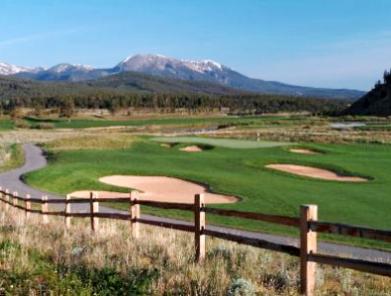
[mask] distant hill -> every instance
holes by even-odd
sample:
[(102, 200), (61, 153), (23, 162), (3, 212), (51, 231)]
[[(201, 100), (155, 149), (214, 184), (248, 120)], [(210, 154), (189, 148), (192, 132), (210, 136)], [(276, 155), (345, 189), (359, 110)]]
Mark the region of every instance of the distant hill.
[(384, 82), (378, 81), (372, 90), (367, 93), (343, 112), (344, 114), (355, 115), (368, 115), (387, 116), (391, 116), (391, 69), (390, 72), (385, 71), (383, 81)]
[(341, 99), (357, 99), (365, 93), (357, 90), (318, 88), (292, 85), (274, 81), (250, 78), (226, 66), (211, 60), (181, 60), (160, 55), (154, 55), (148, 54), (144, 55), (138, 54), (125, 59), (112, 68), (100, 69), (96, 69), (90, 66), (82, 65), (60, 64), (47, 69), (41, 68), (30, 68), (20, 67), (4, 63), (0, 63), (0, 75), (10, 75), (22, 78), (40, 81), (49, 81), (76, 82), (99, 79), (101, 78), (128, 72), (139, 73), (167, 79), (172, 79), (193, 82), (198, 82), (214, 84), (246, 92), (253, 92), (265, 94), (271, 94), (286, 95), (300, 97), (311, 97)]
[(16, 99), (36, 97), (61, 96), (67, 95), (72, 96), (94, 96), (100, 93), (118, 95), (127, 93), (142, 94), (164, 93), (177, 94), (185, 93), (189, 94), (220, 95), (238, 95), (245, 92), (217, 84), (199, 81), (186, 81), (168, 78), (159, 77), (138, 73), (128, 72), (117, 74), (98, 79), (89, 81), (74, 82), (54, 81), (38, 81), (7, 76), (0, 76), (0, 99)]
[(346, 108), (348, 101), (343, 100), (264, 94), (245, 92), (214, 83), (202, 81), (189, 81), (170, 78), (166, 78), (131, 72), (125, 72), (90, 81), (72, 82), (37, 81), (6, 76), (0, 76), (0, 109), (6, 112), (11, 112), (18, 107), (31, 107), (38, 110), (45, 108), (56, 108), (72, 110), (72, 106), (79, 108), (104, 108), (114, 112), (122, 108), (135, 107), (174, 110), (178, 108), (190, 110), (213, 110), (224, 108), (235, 114), (254, 114), (284, 112), (299, 112), (306, 111), (318, 114), (335, 114)]

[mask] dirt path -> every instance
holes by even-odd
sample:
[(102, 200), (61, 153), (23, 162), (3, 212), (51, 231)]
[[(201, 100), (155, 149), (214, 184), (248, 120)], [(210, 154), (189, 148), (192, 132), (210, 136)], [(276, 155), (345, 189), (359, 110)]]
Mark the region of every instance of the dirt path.
[[(49, 199), (62, 197), (32, 188), (21, 181), (20, 178), (25, 173), (39, 169), (47, 165), (46, 160), (42, 153), (42, 151), (38, 146), (31, 144), (26, 144), (23, 146), (25, 153), (26, 162), (22, 167), (11, 171), (0, 174), (0, 185), (13, 191), (17, 191), (21, 194), (29, 193), (34, 197), (38, 197), (43, 195), (47, 195)], [(391, 263), (391, 252), (362, 248), (330, 243), (319, 242), (319, 251), (324, 254), (347, 256), (354, 258), (366, 260), (372, 260), (378, 262), (384, 262)], [(284, 236), (239, 230), (216, 226), (208, 225), (206, 229), (215, 230), (227, 233), (239, 234), (247, 237), (259, 239), (275, 243), (281, 244), (299, 246), (299, 239)], [(184, 225), (188, 225), (191, 223), (179, 220), (148, 215), (141, 215), (145, 218), (156, 221), (180, 223)], [(77, 204), (73, 205), (72, 212), (85, 212), (89, 210), (89, 204)], [(100, 212), (119, 213), (126, 213), (126, 212), (104, 207), (100, 207)], [(62, 210), (65, 205), (58, 205), (57, 209)]]

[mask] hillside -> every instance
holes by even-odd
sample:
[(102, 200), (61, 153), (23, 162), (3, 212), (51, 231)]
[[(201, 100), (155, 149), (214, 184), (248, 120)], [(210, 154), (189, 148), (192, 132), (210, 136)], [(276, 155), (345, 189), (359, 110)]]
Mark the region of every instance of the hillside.
[(374, 87), (374, 88), (344, 111), (344, 114), (355, 115), (366, 115), (387, 116), (391, 115), (391, 69), (390, 72), (385, 71), (383, 81), (384, 82), (378, 81)]
[(129, 93), (143, 94), (162, 93), (187, 93), (211, 95), (229, 95), (240, 94), (240, 91), (227, 87), (207, 82), (193, 81), (184, 81), (175, 79), (165, 78), (131, 72), (126, 72), (95, 80), (79, 82), (53, 82), (37, 81), (6, 76), (0, 76), (0, 99), (19, 99), (35, 97), (42, 97), (67, 95), (90, 96), (100, 93), (120, 94)]
[(214, 110), (224, 107), (235, 113), (245, 114), (279, 112), (289, 112), (308, 111), (312, 113), (322, 113), (333, 114), (346, 108), (348, 101), (342, 100), (320, 99), (316, 98), (250, 93), (246, 93), (214, 83), (197, 81), (185, 81), (176, 79), (166, 78), (131, 72), (126, 72), (90, 81), (76, 82), (47, 82), (0, 76), (0, 108), (8, 112), (17, 107), (51, 108), (71, 105), (80, 108), (101, 108), (113, 110), (130, 107), (167, 108), (171, 110), (178, 108), (183, 108), (195, 110)]

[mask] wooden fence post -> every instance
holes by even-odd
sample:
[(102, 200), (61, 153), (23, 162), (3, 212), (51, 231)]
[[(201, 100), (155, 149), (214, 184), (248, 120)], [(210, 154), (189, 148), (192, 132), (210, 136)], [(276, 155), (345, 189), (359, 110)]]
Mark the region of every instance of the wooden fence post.
[(28, 194), (26, 194), (25, 207), (25, 217), (26, 219), (30, 218), (31, 203), (30, 198), (32, 197)]
[(0, 186), (0, 191), (1, 205), (3, 210), (5, 207), (5, 201), (4, 203), (5, 195), (3, 189), (4, 188)]
[(139, 238), (139, 224), (138, 220), (140, 217), (140, 206), (137, 202), (136, 192), (132, 191), (131, 193), (130, 191), (130, 204), (129, 208), (130, 220), (132, 237), (136, 239)]
[(194, 211), (195, 233), (195, 258), (196, 262), (200, 262), (204, 260), (205, 256), (205, 236), (204, 232), (205, 226), (205, 213), (204, 209), (205, 205), (204, 200), (204, 195), (202, 194), (196, 194), (195, 196)]
[(1, 220), (3, 221), (5, 217), (5, 207), (4, 196), (5, 198), (4, 192), (2, 187), (0, 187), (0, 196), (1, 202), (0, 200), (1, 208)]
[(47, 204), (48, 197), (46, 196), (42, 196), (42, 202), (41, 206), (42, 216), (42, 220), (43, 224), (47, 224), (49, 223), (49, 219), (47, 214), (44, 214), (48, 212), (48, 202)]
[(14, 191), (12, 195), (13, 195), (12, 199), (12, 203), (14, 207), (18, 205), (18, 201), (17, 196), (18, 196), (18, 192)]
[(98, 213), (99, 211), (99, 202), (93, 200), (98, 198), (98, 196), (96, 193), (92, 192), (90, 192), (90, 215), (91, 227), (91, 231), (94, 232), (99, 229), (99, 218), (95, 218), (95, 213)]
[(69, 215), (71, 212), (71, 202), (70, 204), (71, 197), (70, 195), (66, 195), (65, 204), (65, 228), (68, 229), (70, 228), (71, 224), (71, 217)]
[(8, 189), (5, 189), (5, 203), (6, 201), (5, 206), (5, 210), (8, 211), (10, 207), (10, 203), (9, 205), (10, 200), (9, 191)]
[(316, 271), (316, 263), (308, 261), (308, 255), (317, 252), (317, 233), (309, 229), (309, 221), (316, 221), (318, 217), (318, 210), (316, 205), (302, 205), (300, 208), (300, 267), (301, 285), (300, 287), (301, 293), (307, 296), (313, 296), (315, 291)]

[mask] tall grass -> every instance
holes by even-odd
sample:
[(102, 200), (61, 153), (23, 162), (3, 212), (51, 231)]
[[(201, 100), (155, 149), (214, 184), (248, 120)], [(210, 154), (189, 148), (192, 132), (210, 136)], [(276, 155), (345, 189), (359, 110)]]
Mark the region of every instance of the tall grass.
[[(87, 221), (75, 220), (70, 230), (64, 231), (62, 219), (52, 218), (49, 225), (40, 225), (40, 217), (32, 217), (26, 220), (22, 212), (13, 209), (6, 213), (1, 207), (0, 226), (0, 295), (298, 295), (298, 259), (292, 257), (224, 241), (216, 239), (207, 239), (207, 257), (203, 264), (194, 263), (194, 253), (191, 234), (151, 227), (142, 227), (140, 239), (135, 240), (129, 236), (129, 226), (128, 222), (101, 221), (99, 230), (94, 234), (90, 232)], [(342, 269), (319, 267), (318, 272), (318, 283), (317, 294), (322, 295), (390, 295), (391, 282), (389, 278), (368, 275)]]

